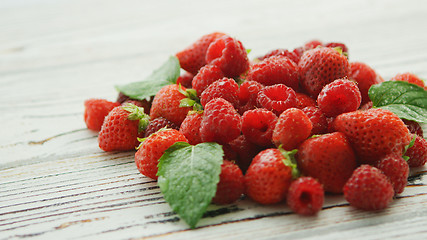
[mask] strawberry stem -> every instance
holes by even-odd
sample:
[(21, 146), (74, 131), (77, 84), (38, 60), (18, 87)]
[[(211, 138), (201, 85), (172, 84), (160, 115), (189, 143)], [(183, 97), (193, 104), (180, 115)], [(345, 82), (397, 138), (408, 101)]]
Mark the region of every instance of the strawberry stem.
[(298, 151), (298, 149), (296, 149), (289, 151), (284, 150), (281, 145), (278, 148), (284, 157), (283, 163), (287, 166), (291, 168), (292, 172), (292, 178), (294, 179), (298, 179), (296, 178), (300, 177), (300, 172), (297, 166), (297, 164), (295, 156)]

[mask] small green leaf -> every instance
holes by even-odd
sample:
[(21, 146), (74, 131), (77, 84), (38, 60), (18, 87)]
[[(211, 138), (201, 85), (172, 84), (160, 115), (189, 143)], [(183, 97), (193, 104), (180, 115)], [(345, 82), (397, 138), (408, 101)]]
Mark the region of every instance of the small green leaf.
[(184, 98), (180, 100), (180, 101), (179, 107), (190, 107), (194, 106), (195, 103), (196, 105), (196, 101), (193, 100), (188, 98)]
[(414, 146), (416, 138), (416, 135), (414, 134), (412, 139), (410, 143), (406, 146), (405, 146), (403, 154), (403, 156), (402, 156), (405, 161), (408, 161), (409, 160), (409, 156), (407, 156), (405, 155), (408, 149)]
[(297, 179), (300, 175), (300, 174), (299, 170), (297, 166), (297, 162), (295, 157), (296, 153), (297, 155), (298, 149), (290, 150), (292, 151), (287, 151), (282, 148), (282, 146), (281, 144), (278, 148), (284, 157), (283, 163), (292, 169), (292, 177), (293, 179)]
[(195, 228), (196, 224), (205, 212), (212, 199), (215, 195), (224, 154), (221, 145), (214, 143), (203, 143), (193, 146), (184, 142), (177, 142), (168, 149), (159, 160), (158, 169), (158, 184), (166, 200), (172, 208), (191, 228)]
[(246, 49), (246, 53), (248, 54), (253, 50), (250, 49)]
[(126, 95), (133, 99), (142, 100), (155, 95), (162, 87), (172, 84), (176, 83), (176, 79), (180, 76), (180, 67), (179, 60), (175, 56), (171, 56), (163, 65), (142, 81), (135, 82), (127, 84), (121, 85), (116, 86), (116, 89)]
[(128, 103), (121, 107), (128, 112), (129, 112), (128, 119), (131, 120), (138, 120), (138, 133), (139, 133), (145, 130), (149, 123), (150, 118), (149, 115), (144, 112), (144, 108), (140, 107), (137, 106), (131, 103)]
[(401, 118), (427, 124), (427, 91), (417, 85), (408, 83), (403, 81), (388, 81), (371, 86), (368, 93), (373, 103), (373, 107), (385, 109), (391, 111)]

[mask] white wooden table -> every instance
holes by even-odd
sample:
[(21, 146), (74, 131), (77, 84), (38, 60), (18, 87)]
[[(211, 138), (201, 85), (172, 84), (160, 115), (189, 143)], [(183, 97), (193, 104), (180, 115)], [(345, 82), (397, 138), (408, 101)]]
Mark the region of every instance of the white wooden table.
[(113, 85), (141, 80), (173, 54), (182, 49), (204, 34), (216, 31), (223, 31), (241, 40), (246, 48), (253, 49), (249, 57), (255, 57), (275, 48), (294, 48), (312, 39), (345, 42), (349, 47), (351, 61), (361, 61), (370, 65), (386, 79), (400, 72), (412, 71), (427, 80), (427, 3), (421, 0), (417, 1), (234, 1), (220, 0), (207, 2), (195, 1), (32, 0), (1, 0), (0, 8), (0, 239), (139, 239), (260, 239), (267, 238), (290, 239), (427, 239), (427, 186), (426, 167), (415, 169), (406, 189), (384, 212), (363, 212), (350, 207), (341, 196), (327, 196), (324, 208), (316, 217), (302, 217), (292, 213), (284, 204), (261, 206), (246, 199), (232, 205), (210, 207), (208, 213), (199, 223), (197, 229), (192, 230), (173, 213), (160, 192), (156, 182), (139, 174), (133, 162), (133, 152), (117, 153), (105, 153), (97, 147), (97, 134), (86, 129), (83, 120), (83, 100), (94, 97), (115, 100), (117, 94)]

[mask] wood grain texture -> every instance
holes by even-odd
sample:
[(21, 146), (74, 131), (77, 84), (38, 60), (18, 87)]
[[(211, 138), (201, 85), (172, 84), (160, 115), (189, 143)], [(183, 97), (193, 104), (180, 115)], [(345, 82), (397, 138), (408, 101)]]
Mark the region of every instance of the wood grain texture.
[(15, 0), (0, 1), (0, 113), (0, 239), (141, 239), (249, 239), (279, 238), (309, 239), (425, 239), (427, 218), (427, 167), (413, 169), (407, 189), (384, 211), (371, 213), (360, 211), (348, 206), (342, 196), (327, 196), (323, 211), (316, 217), (303, 217), (293, 214), (285, 205), (261, 206), (245, 198), (235, 204), (223, 206), (212, 205), (195, 230), (189, 230), (165, 202), (155, 181), (140, 175), (133, 161), (133, 152), (105, 153), (97, 147), (97, 134), (86, 129), (83, 120), (83, 100), (94, 97), (116, 100), (114, 85), (141, 80), (173, 54), (182, 49), (204, 34), (214, 31), (223, 31), (240, 39), (247, 48), (251, 49), (250, 57), (255, 57), (275, 48), (294, 48), (312, 39), (346, 42), (350, 50), (350, 60), (366, 62), (386, 79), (400, 72), (411, 71), (427, 79), (427, 5), (425, 1), (374, 0), (352, 1), (281, 1), (277, 0), (255, 1), (233, 1), (219, 0), (214, 2), (186, 1), (39, 0), (35, 1)]

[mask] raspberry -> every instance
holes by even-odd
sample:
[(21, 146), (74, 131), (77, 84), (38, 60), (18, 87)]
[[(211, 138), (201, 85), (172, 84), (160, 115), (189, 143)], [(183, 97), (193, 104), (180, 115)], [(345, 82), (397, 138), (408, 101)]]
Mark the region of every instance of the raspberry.
[(395, 154), (391, 154), (385, 156), (376, 163), (376, 167), (384, 173), (389, 179), (393, 186), (394, 194), (398, 194), (402, 193), (407, 184), (407, 180), (409, 173), (409, 168), (408, 163), (400, 156)]
[(233, 140), (229, 142), (229, 146), (231, 147), (233, 151), (237, 153), (238, 157), (236, 162), (240, 169), (245, 173), (251, 163), (253, 158), (263, 149), (259, 146), (247, 140), (245, 136), (244, 135), (240, 135), (240, 136)]
[(333, 117), (338, 115), (342, 113), (350, 112), (354, 111), (358, 109), (361, 103), (361, 95), (357, 85), (353, 82), (346, 79), (337, 79), (324, 87), (319, 94), (317, 100), (318, 105), (320, 109), (325, 115), (329, 117)]
[(226, 77), (231, 77), (229, 78), (237, 77), (249, 69), (249, 61), (247, 57), (247, 53), (241, 42), (231, 37), (227, 36), (222, 36), (224, 37), (219, 38), (212, 42), (207, 50), (206, 57), (206, 63), (218, 66), (222, 71)]
[(393, 187), (388, 178), (378, 169), (370, 165), (362, 165), (354, 171), (352, 175), (345, 185), (343, 189), (345, 199), (350, 203), (350, 205), (363, 210), (378, 210), (385, 209), (389, 204), (392, 200), (394, 195)]
[(211, 84), (217, 80), (221, 79), (225, 76), (224, 75), (220, 69), (220, 68), (214, 65), (207, 65), (203, 67), (202, 67), (199, 72), (195, 76), (192, 81), (192, 88), (196, 90), (196, 91), (199, 97), (205, 89)]
[(264, 87), (265, 86), (258, 82), (254, 81), (245, 81), (240, 85), (239, 92), (239, 104), (238, 111), (242, 116), (244, 112), (248, 110), (255, 109), (257, 106), (257, 97), (260, 90), (264, 88)]
[(261, 61), (267, 58), (274, 56), (280, 56), (287, 57), (293, 61), (294, 63), (298, 64), (299, 58), (299, 56), (294, 52), (292, 52), (286, 49), (276, 49), (259, 58), (257, 58)]
[(147, 137), (154, 133), (163, 128), (169, 128), (178, 130), (178, 127), (173, 123), (166, 119), (162, 117), (158, 117), (150, 121), (145, 130), (144, 138), (145, 137)]
[(305, 108), (306, 107), (317, 107), (316, 100), (307, 95), (303, 93), (298, 93), (297, 91), (296, 96), (296, 98), (297, 102), (295, 107), (301, 109)]
[(259, 82), (264, 85), (269, 86), (277, 84), (284, 84), (289, 87), (297, 91), (299, 87), (298, 86), (299, 77), (298, 73), (297, 66), (292, 60), (286, 57), (280, 56), (273, 56), (253, 65), (249, 71), (247, 75), (247, 79)]
[(425, 136), (424, 135), (423, 130), (419, 123), (417, 123), (417, 122), (404, 119), (402, 119), (405, 124), (410, 132), (414, 134), (416, 134), (421, 137)]
[(327, 118), (323, 113), (318, 107), (310, 106), (302, 109), (302, 110), (309, 118), (312, 124), (312, 128), (311, 135), (315, 135), (327, 133), (328, 131), (328, 122)]
[(84, 109), (84, 120), (86, 124), (87, 128), (96, 131), (100, 131), (105, 118), (112, 109), (120, 105), (118, 102), (111, 102), (107, 100), (103, 99), (89, 99), (84, 102), (85, 111)]
[(272, 144), (272, 138), (273, 130), (277, 121), (277, 116), (272, 112), (266, 109), (259, 109), (249, 110), (244, 113), (242, 117), (242, 126), (241, 128), (242, 132), (248, 140), (260, 146), (268, 146)]
[(203, 142), (217, 142), (222, 144), (227, 143), (232, 140), (239, 136), (241, 131), (241, 118), (232, 105), (227, 101), (221, 98), (215, 98), (206, 104), (203, 119), (200, 128), (200, 132), (201, 138)]
[(424, 165), (427, 161), (427, 140), (419, 136), (416, 136), (415, 141), (413, 146), (408, 149), (405, 155), (409, 157), (408, 164), (411, 167), (420, 167)]
[(246, 194), (255, 201), (262, 204), (274, 204), (283, 201), (286, 197), (292, 178), (292, 172), (291, 168), (283, 163), (284, 159), (285, 159), (280, 150), (273, 148), (262, 151), (255, 156), (245, 175)]
[(176, 55), (179, 60), (181, 68), (189, 72), (194, 75), (198, 72), (200, 68), (206, 65), (206, 53), (208, 48), (212, 42), (221, 37), (225, 36), (225, 33), (215, 32), (203, 36), (191, 45), (182, 51), (177, 53)]
[(301, 177), (291, 183), (287, 196), (287, 203), (290, 208), (295, 212), (302, 215), (314, 215), (321, 210), (323, 205), (324, 199), (324, 193), (322, 185), (318, 181), (311, 177)]
[(371, 67), (364, 63), (360, 62), (353, 62), (350, 64), (351, 70), (349, 78), (357, 82), (357, 85), (361, 94), (362, 98), (362, 104), (364, 104), (370, 101), (369, 94), (368, 96), (368, 91), (371, 86), (379, 83), (382, 82), (375, 71)]
[(238, 85), (234, 79), (227, 78), (223, 78), (223, 79), (218, 80), (213, 83), (206, 88), (202, 93), (200, 97), (200, 103), (204, 106), (211, 100), (215, 98), (222, 98), (226, 100), (231, 103), (233, 107), (237, 107), (239, 102), (238, 95), (239, 90), (239, 86)]
[(312, 40), (304, 44), (304, 46), (303, 46), (305, 50), (308, 50), (313, 49), (319, 46), (323, 46), (323, 43), (319, 40), (316, 39)]
[(412, 73), (406, 72), (407, 73), (402, 73), (398, 74), (391, 78), (391, 81), (403, 81), (417, 85), (424, 88), (425, 86), (425, 84), (423, 80), (422, 80), (416, 75)]
[(240, 198), (244, 191), (244, 178), (242, 172), (237, 165), (225, 159), (221, 167), (220, 180), (217, 185), (217, 189), (216, 194), (212, 200), (213, 203), (218, 204), (228, 204), (232, 203), (236, 201)]
[(309, 137), (312, 129), (312, 124), (310, 120), (306, 114), (302, 110), (295, 108), (290, 108), (282, 113), (279, 117), (273, 131), (272, 140), (276, 146), (282, 145), (283, 149), (288, 150), (288, 151), (297, 148), (299, 144)]
[(180, 127), (179, 131), (184, 134), (188, 141), (191, 145), (195, 145), (202, 142), (200, 135), (200, 127), (202, 120), (202, 118), (203, 114), (195, 112), (196, 113), (189, 113), (183, 121)]
[(184, 135), (178, 131), (174, 129), (166, 129), (166, 130), (155, 132), (157, 133), (152, 134), (141, 143), (138, 150), (135, 154), (135, 162), (137, 167), (141, 174), (142, 174), (153, 179), (157, 179), (157, 169), (158, 161), (165, 151), (176, 142), (188, 142)]
[(257, 99), (257, 103), (262, 107), (267, 109), (273, 112), (277, 115), (279, 115), (285, 110), (296, 106), (296, 95), (295, 91), (291, 88), (283, 84), (275, 84), (277, 85), (268, 86), (259, 91)]
[(192, 86), (192, 81), (194, 77), (194, 75), (188, 72), (185, 72), (179, 76), (176, 81), (176, 84), (179, 85), (180, 85), (186, 88), (191, 88)]

